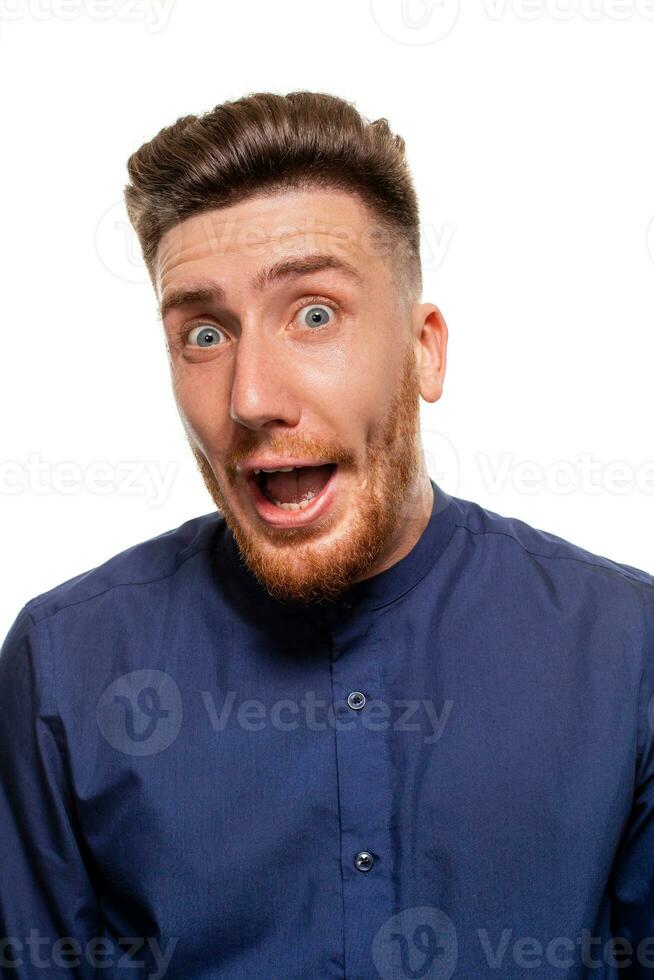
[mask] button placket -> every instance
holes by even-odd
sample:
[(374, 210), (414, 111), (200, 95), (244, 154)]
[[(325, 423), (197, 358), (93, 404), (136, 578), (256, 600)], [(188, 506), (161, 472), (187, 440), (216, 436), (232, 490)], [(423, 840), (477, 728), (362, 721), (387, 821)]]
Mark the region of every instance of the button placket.
[(337, 764), (344, 905), (345, 975), (356, 975), (361, 947), (370, 948), (381, 922), (391, 916), (393, 907), (391, 816), (392, 799), (388, 732), (378, 719), (367, 725), (367, 711), (361, 709), (378, 700), (385, 701), (379, 665), (380, 640), (372, 610), (369, 615), (336, 617), (332, 621), (332, 646), (331, 650), (332, 692), (334, 703), (342, 705), (346, 714), (337, 716), (344, 723), (335, 725), (335, 753)]

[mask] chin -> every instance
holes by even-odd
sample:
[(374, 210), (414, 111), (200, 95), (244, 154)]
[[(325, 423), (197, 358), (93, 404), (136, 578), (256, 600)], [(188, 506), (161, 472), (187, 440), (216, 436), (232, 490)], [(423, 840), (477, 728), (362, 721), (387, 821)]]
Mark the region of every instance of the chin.
[[(260, 529), (249, 521), (246, 527), (240, 525), (232, 529), (244, 562), (259, 581), (274, 598), (310, 601), (321, 599), (335, 600), (352, 584), (364, 577), (379, 559), (391, 531), (392, 515), (373, 498), (359, 501), (360, 507), (348, 505), (346, 518), (333, 521), (331, 536), (325, 529), (322, 537), (309, 527), (305, 529), (295, 529), (261, 533)], [(311, 539), (305, 536), (306, 531), (311, 532)]]

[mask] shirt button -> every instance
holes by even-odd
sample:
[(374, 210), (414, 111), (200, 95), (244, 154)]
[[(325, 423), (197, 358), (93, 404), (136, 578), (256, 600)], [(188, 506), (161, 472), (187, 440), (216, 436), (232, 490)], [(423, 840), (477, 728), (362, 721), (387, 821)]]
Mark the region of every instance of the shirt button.
[(354, 710), (359, 710), (363, 708), (366, 702), (365, 696), (362, 692), (354, 691), (349, 694), (347, 700), (348, 706)]
[(366, 872), (372, 868), (374, 861), (372, 854), (366, 851), (361, 851), (357, 853), (354, 863), (356, 867), (359, 871)]

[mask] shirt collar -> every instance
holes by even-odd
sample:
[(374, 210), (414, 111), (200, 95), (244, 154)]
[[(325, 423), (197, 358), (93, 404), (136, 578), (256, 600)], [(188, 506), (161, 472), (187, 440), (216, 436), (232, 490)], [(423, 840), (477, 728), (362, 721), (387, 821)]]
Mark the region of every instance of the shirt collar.
[(455, 526), (455, 508), (451, 505), (455, 499), (430, 479), (433, 492), (432, 510), (427, 526), (410, 552), (386, 570), (352, 585), (344, 592), (337, 603), (299, 603), (295, 601), (280, 601), (273, 599), (242, 560), (232, 533), (222, 521), (218, 538), (218, 559), (222, 567), (222, 581), (235, 593), (247, 594), (254, 602), (272, 602), (290, 610), (332, 614), (334, 610), (363, 609), (376, 609), (393, 602), (412, 590), (429, 571), (438, 559), (448, 543)]

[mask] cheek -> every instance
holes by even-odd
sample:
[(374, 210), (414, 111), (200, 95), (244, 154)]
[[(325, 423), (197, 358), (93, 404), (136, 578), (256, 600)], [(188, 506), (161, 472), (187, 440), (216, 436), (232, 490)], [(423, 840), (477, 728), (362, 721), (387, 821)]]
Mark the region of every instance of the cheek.
[(384, 407), (391, 392), (393, 381), (393, 364), (390, 359), (383, 363), (370, 357), (363, 356), (349, 360), (345, 370), (336, 383), (343, 399), (347, 402), (354, 418), (374, 418), (383, 413)]
[(229, 411), (224, 394), (220, 385), (205, 378), (204, 382), (196, 376), (192, 377), (184, 372), (177, 372), (173, 379), (173, 391), (176, 407), (187, 433), (202, 446), (209, 448), (212, 444), (220, 445), (223, 440), (223, 431), (229, 420)]
[(349, 348), (344, 345), (324, 351), (320, 359), (311, 363), (303, 363), (295, 377), (308, 414), (317, 414), (335, 438), (340, 438), (344, 445), (357, 446), (372, 440), (390, 405), (396, 383), (397, 359), (392, 350), (382, 350), (381, 338), (370, 339), (374, 331), (363, 331)]

